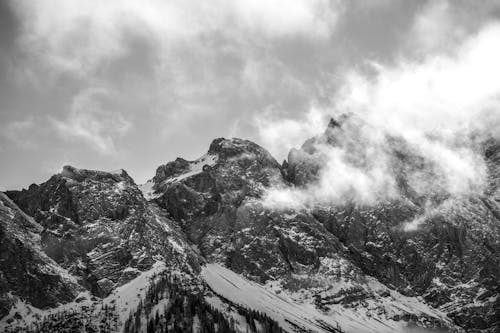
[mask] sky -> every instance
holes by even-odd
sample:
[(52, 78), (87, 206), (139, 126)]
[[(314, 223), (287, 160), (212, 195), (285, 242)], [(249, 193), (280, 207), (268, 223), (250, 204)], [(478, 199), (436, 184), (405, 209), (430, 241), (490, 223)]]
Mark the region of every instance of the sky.
[[(380, 127), (405, 135), (410, 140), (422, 140), (421, 133), (435, 128), (442, 139), (470, 125), (495, 135), (500, 89), (500, 1), (410, 1), (388, 0), (357, 1), (337, 0), (216, 0), (203, 2), (187, 0), (104, 1), (96, 0), (0, 0), (0, 190), (17, 189), (45, 181), (67, 164), (82, 168), (105, 170), (125, 169), (139, 184), (154, 176), (156, 167), (178, 157), (194, 159), (204, 154), (212, 140), (218, 137), (238, 137), (252, 140), (266, 148), (279, 160), (286, 157), (290, 148), (298, 146), (309, 137), (323, 131), (330, 116), (355, 110)], [(462, 150), (458, 157), (431, 144), (424, 146), (427, 154), (448, 155), (446, 169), (468, 162)], [(469, 165), (464, 165), (457, 174), (462, 175)]]

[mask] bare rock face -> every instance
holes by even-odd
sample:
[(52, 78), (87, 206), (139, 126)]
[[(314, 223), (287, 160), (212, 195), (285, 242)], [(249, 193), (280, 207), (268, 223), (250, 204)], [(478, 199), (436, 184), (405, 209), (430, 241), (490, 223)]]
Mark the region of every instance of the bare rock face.
[(0, 317), (6, 316), (13, 304), (12, 294), (23, 297), (36, 307), (44, 309), (72, 300), (82, 288), (77, 285), (76, 281), (69, 278), (67, 273), (41, 250), (40, 241), (40, 234), (42, 227), (25, 214), (9, 199), (2, 193), (0, 193)]

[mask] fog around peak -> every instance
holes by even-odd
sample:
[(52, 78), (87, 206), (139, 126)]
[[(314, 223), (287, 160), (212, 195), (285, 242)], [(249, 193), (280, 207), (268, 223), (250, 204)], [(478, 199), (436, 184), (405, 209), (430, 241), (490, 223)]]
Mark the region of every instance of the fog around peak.
[[(266, 201), (271, 207), (290, 206), (294, 207), (351, 202), (368, 205), (401, 197), (398, 181), (401, 171), (409, 187), (419, 195), (465, 196), (482, 192), (486, 184), (486, 166), (481, 145), (487, 138), (498, 138), (500, 121), (500, 82), (496, 79), (500, 74), (500, 46), (496, 42), (500, 36), (500, 24), (487, 25), (477, 34), (465, 40), (455, 48), (453, 53), (440, 54), (417, 61), (400, 60), (396, 65), (390, 67), (369, 63), (370, 71), (349, 71), (345, 74), (342, 88), (334, 95), (334, 105), (329, 108), (314, 108), (302, 119), (295, 121), (261, 123), (261, 135), (269, 139), (267, 133), (273, 133), (271, 146), (284, 142), (295, 143), (296, 133), (320, 135), (321, 131), (317, 126), (320, 121), (325, 129), (329, 116), (337, 117), (342, 114), (349, 114), (341, 129), (335, 133), (336, 143), (332, 145), (321, 140), (314, 141), (315, 150), (314, 154), (302, 156), (319, 161), (320, 167), (317, 180), (303, 187), (274, 187), (267, 192)], [(396, 157), (400, 153), (407, 156), (400, 162)]]

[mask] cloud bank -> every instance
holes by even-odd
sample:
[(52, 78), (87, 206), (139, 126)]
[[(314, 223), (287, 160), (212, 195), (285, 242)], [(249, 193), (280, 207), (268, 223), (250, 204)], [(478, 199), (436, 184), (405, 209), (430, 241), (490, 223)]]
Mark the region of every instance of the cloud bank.
[(77, 96), (73, 100), (69, 114), (66, 120), (62, 120), (52, 119), (52, 123), (62, 137), (69, 140), (78, 139), (90, 144), (99, 152), (105, 154), (112, 154), (116, 152), (113, 137), (124, 135), (131, 127), (131, 123), (124, 119), (122, 115), (106, 108), (106, 101), (112, 98), (107, 90), (103, 89), (94, 88), (83, 91)]
[[(263, 1), (239, 0), (235, 1), (217, 0), (205, 4), (194, 1), (172, 1), (150, 0), (138, 2), (133, 0), (115, 1), (42, 0), (37, 2), (27, 1), (14, 1), (14, 7), (22, 18), (24, 34), (22, 42), (57, 71), (69, 71), (84, 75), (92, 74), (105, 60), (122, 56), (129, 46), (127, 36), (131, 34), (143, 35), (156, 42), (160, 48), (171, 49), (173, 44), (209, 35), (215, 32), (221, 32), (229, 38), (241, 38), (242, 43), (246, 36), (273, 38), (297, 35), (303, 35), (309, 38), (328, 38), (335, 25), (337, 13), (333, 3), (325, 0), (306, 1), (302, 0), (290, 2), (285, 0)], [(53, 14), (57, 8), (57, 15)]]
[[(368, 90), (383, 86), (373, 81), (388, 77), (391, 70), (397, 78), (399, 72), (430, 63), (432, 58), (450, 62), (464, 58), (458, 50), (477, 35), (486, 22), (499, 19), (498, 0), (485, 0), (481, 4), (441, 0), (408, 3), (400, 0), (367, 1), (323, 0), (264, 1), (232, 0), (217, 0), (204, 3), (188, 0), (144, 0), (79, 1), (71, 0), (8, 0), (0, 14), (5, 27), (0, 33), (0, 120), (5, 133), (0, 138), (2, 152), (25, 170), (2, 164), (2, 182), (16, 188), (28, 179), (43, 180), (46, 174), (42, 174), (33, 161), (59, 161), (99, 169), (125, 168), (141, 182), (151, 177), (151, 167), (180, 156), (194, 158), (204, 152), (207, 143), (215, 137), (232, 136), (247, 138), (269, 148), (281, 160), (290, 148), (323, 130), (331, 115), (341, 111), (341, 101), (367, 103), (344, 95), (365, 93), (356, 83), (366, 84)], [(339, 149), (339, 161), (350, 156)], [(380, 100), (370, 90), (367, 99)], [(363, 181), (368, 187), (375, 173)], [(358, 115), (367, 113), (352, 105)], [(351, 84), (358, 92), (348, 91)]]
[[(261, 134), (271, 147), (276, 143), (275, 138), (281, 138), (280, 144), (296, 144), (296, 137), (303, 133), (309, 133), (319, 119), (340, 114), (349, 114), (341, 129), (335, 129), (335, 144), (318, 139), (314, 144), (314, 153), (303, 156), (305, 162), (320, 165), (317, 179), (310, 184), (302, 187), (276, 187), (269, 190), (264, 200), (271, 207), (301, 207), (322, 204), (342, 204), (348, 202), (368, 205), (401, 197), (401, 180), (398, 175), (404, 174), (406, 184), (416, 196), (462, 196), (481, 192), (486, 184), (486, 165), (479, 145), (480, 141), (488, 137), (499, 138), (500, 114), (500, 43), (500, 24), (489, 24), (453, 48), (443, 53), (433, 53), (421, 60), (400, 60), (395, 66), (385, 66), (375, 63), (367, 64), (368, 70), (349, 71), (345, 74), (342, 88), (334, 95), (335, 104), (330, 108), (325, 108), (321, 114), (314, 110), (306, 120), (267, 122), (260, 125)], [(395, 152), (402, 152), (406, 155), (403, 161), (397, 159)]]
[[(275, 42), (298, 39), (316, 41), (328, 41), (335, 29), (342, 7), (340, 1), (318, 0), (274, 1), (252, 0), (217, 0), (204, 3), (189, 0), (103, 1), (53, 0), (27, 1), (21, 0), (10, 2), (20, 22), (20, 35), (16, 43), (25, 57), (21, 72), (27, 72), (24, 79), (35, 82), (40, 89), (58, 88), (69, 83), (68, 89), (72, 95), (72, 101), (66, 103), (70, 113), (51, 117), (50, 123), (64, 141), (80, 141), (102, 154), (117, 153), (116, 144), (125, 131), (124, 127), (134, 126), (139, 115), (123, 112), (123, 105), (140, 104), (142, 113), (165, 125), (160, 134), (167, 137), (193, 119), (212, 114), (219, 114), (223, 117), (230, 102), (228, 95), (240, 95), (242, 99), (257, 99), (269, 93), (269, 86), (286, 91), (291, 86), (300, 87), (300, 83), (289, 74), (287, 68), (271, 54)], [(82, 99), (97, 88), (101, 95), (112, 95), (101, 123), (94, 120), (100, 112), (90, 103), (82, 103)]]

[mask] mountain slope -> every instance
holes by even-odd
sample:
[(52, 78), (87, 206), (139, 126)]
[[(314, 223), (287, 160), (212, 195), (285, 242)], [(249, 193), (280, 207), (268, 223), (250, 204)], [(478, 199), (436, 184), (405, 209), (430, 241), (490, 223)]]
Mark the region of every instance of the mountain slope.
[(60, 302), (67, 302), (73, 299), (82, 288), (78, 286), (76, 280), (69, 275), (67, 271), (58, 265), (42, 251), (40, 243), (40, 234), (42, 227), (18, 208), (6, 195), (0, 192), (0, 306), (0, 317), (6, 316), (16, 299), (15, 295), (22, 297), (39, 308), (47, 308), (56, 306)]

